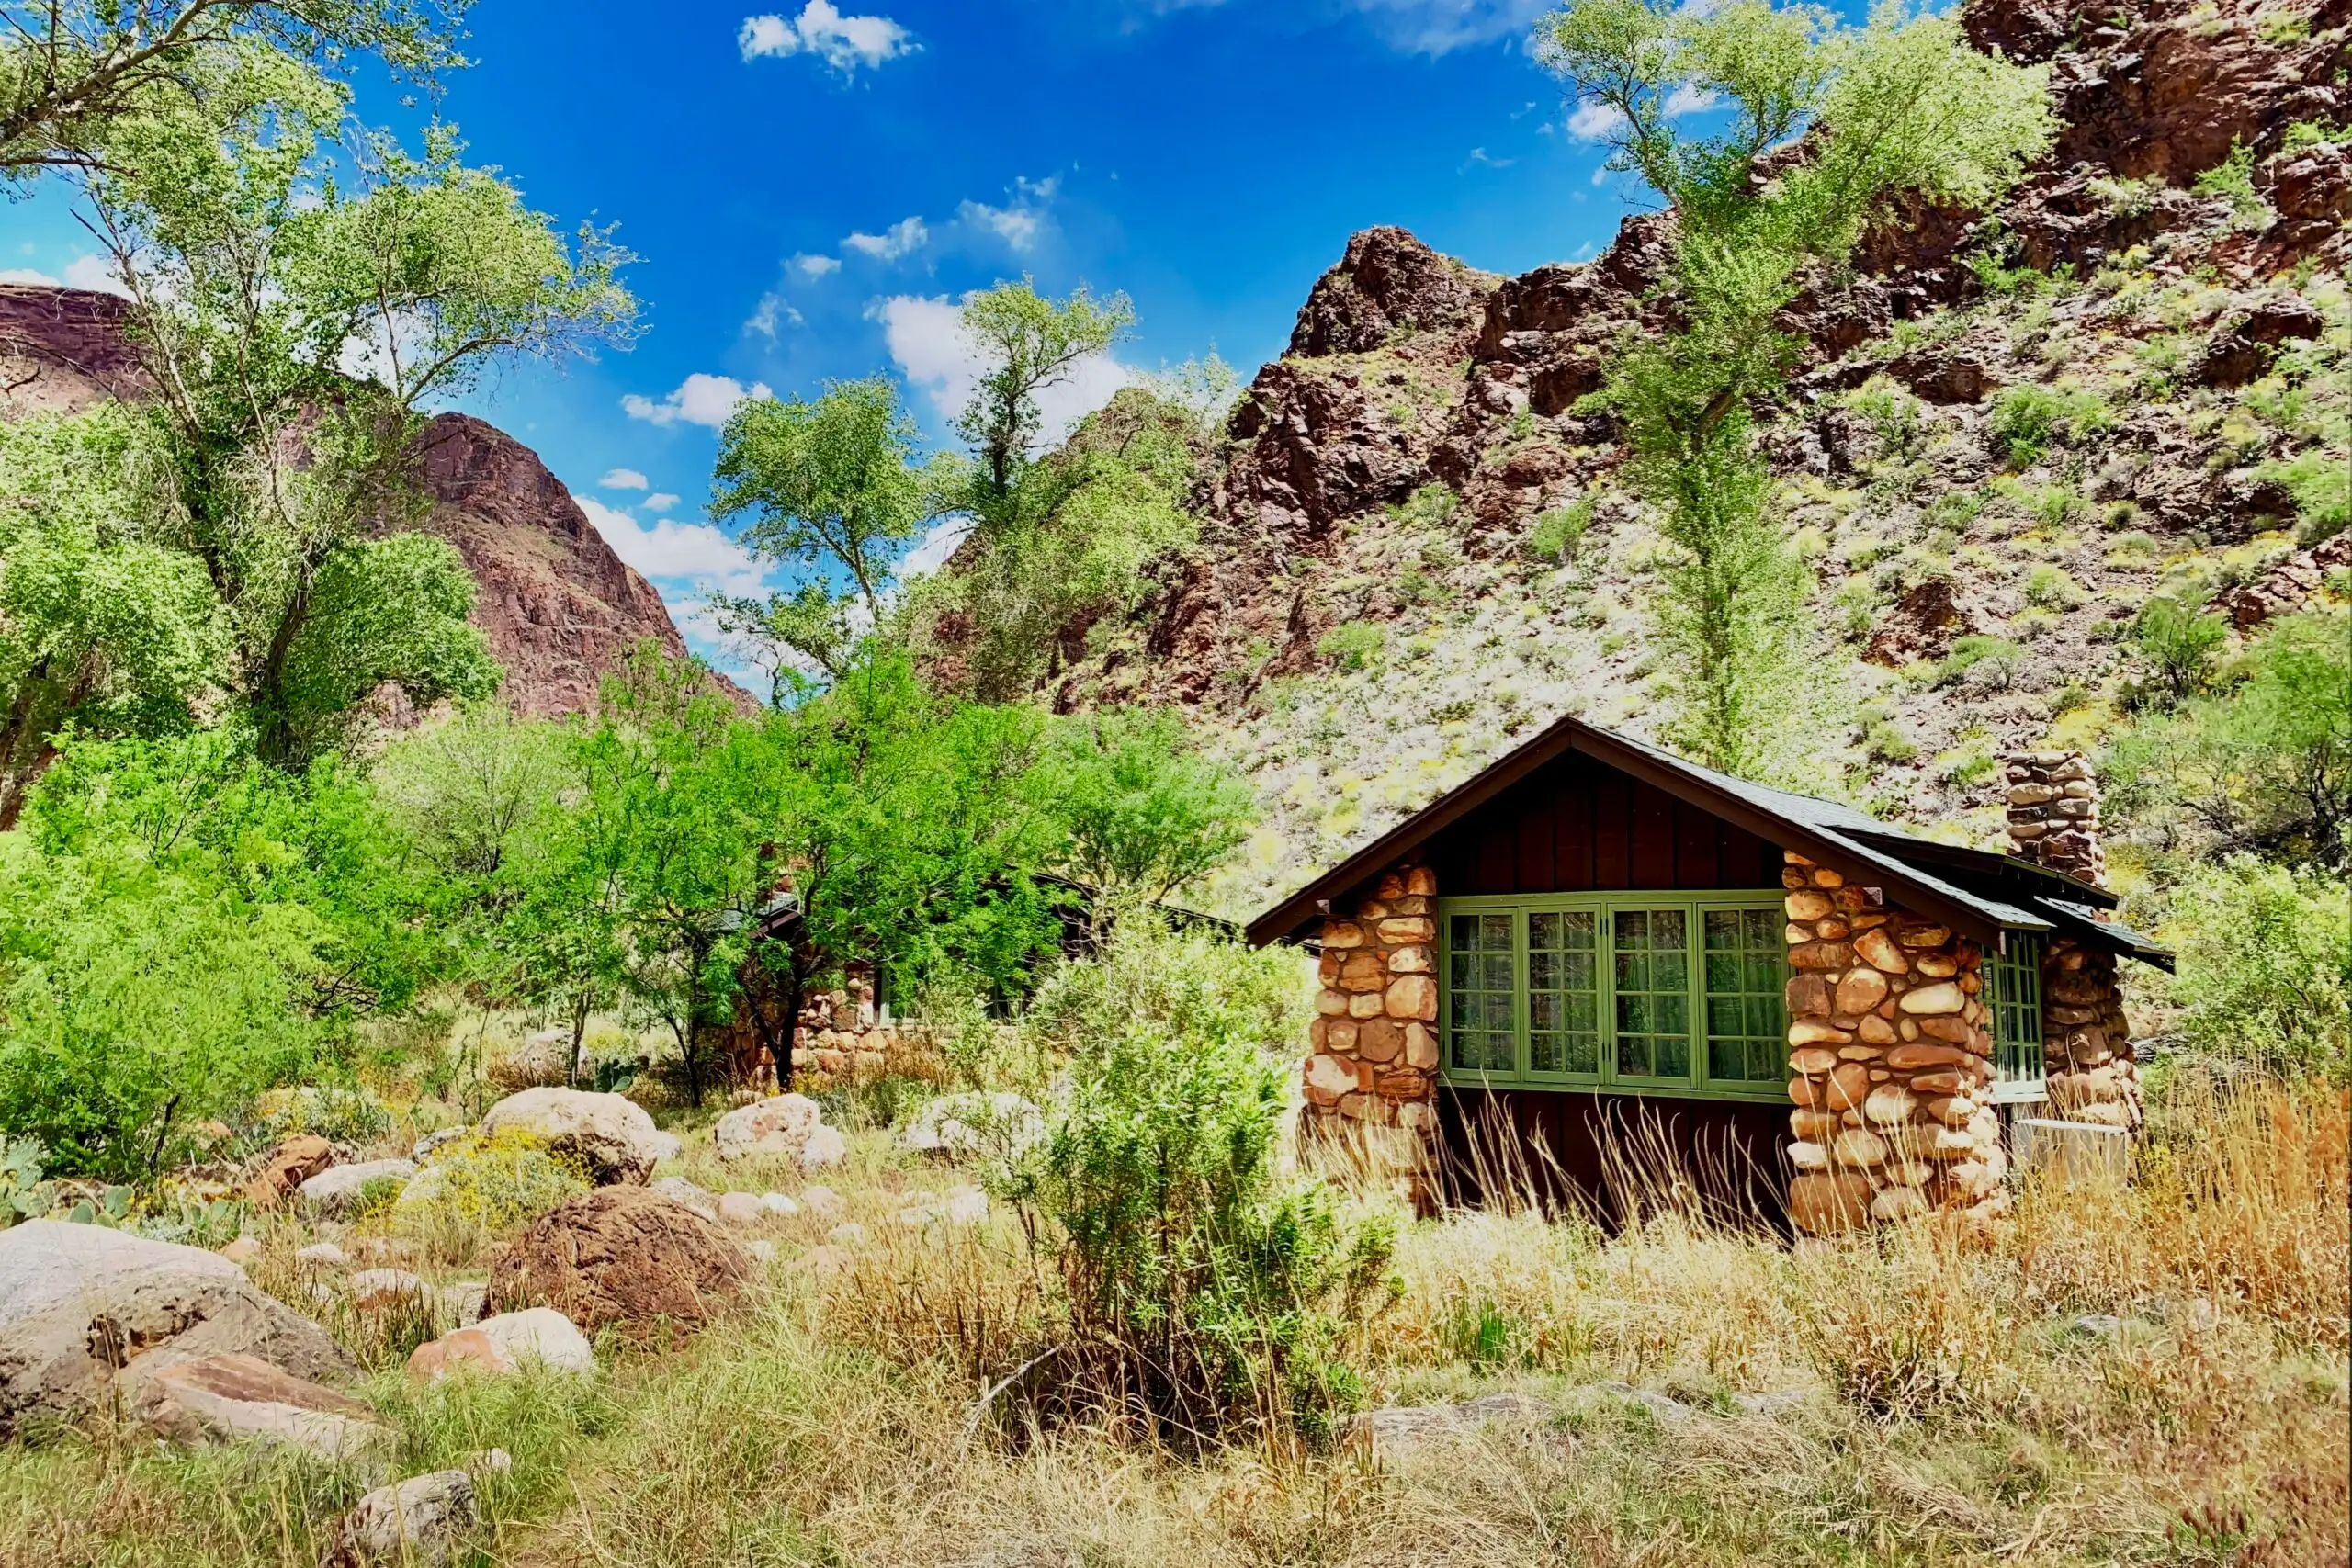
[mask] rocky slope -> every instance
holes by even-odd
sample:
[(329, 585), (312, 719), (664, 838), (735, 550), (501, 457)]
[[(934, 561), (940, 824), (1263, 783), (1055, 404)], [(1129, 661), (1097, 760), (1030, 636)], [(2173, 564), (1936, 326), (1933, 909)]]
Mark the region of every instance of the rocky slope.
[[(446, 413), (428, 422), (420, 437), (421, 479), (432, 506), (416, 526), (454, 543), (481, 585), (472, 618), (506, 672), (503, 694), (520, 712), (538, 716), (583, 711), (593, 704), (600, 677), (646, 637), (682, 656), (685, 647), (659, 594), (603, 540), (561, 483), (529, 448), (477, 418)], [(124, 303), (112, 295), (36, 286), (0, 285), (0, 417), (39, 411), (70, 412), (104, 398), (137, 398), (144, 389), (140, 365), (124, 334)]]
[[(1799, 300), (1788, 321), (1808, 344), (1792, 395), (1766, 422), (1790, 535), (1815, 569), (1828, 708), (1851, 727), (1806, 783), (1973, 840), (1999, 838), (1997, 755), (2052, 737), (2094, 738), (2125, 668), (2120, 636), (2152, 592), (2217, 602), (2243, 626), (2300, 604), (2352, 558), (2343, 525), (2351, 317), (2344, 284), (2352, 191), (2352, 91), (2345, 85), (2352, 0), (2139, 0), (2098, 6), (1978, 2), (1965, 15), (1977, 45), (2049, 64), (2063, 132), (2051, 156), (1996, 214), (1913, 209), (1867, 240), (1857, 276)], [(1227, 900), (1242, 908), (1478, 767), (1532, 725), (1570, 710), (1643, 734), (1655, 717), (1648, 592), (1659, 541), (1613, 478), (1619, 457), (1611, 421), (1576, 412), (1622, 335), (1650, 323), (1645, 295), (1669, 257), (1670, 214), (1631, 219), (1600, 258), (1502, 279), (1437, 254), (1400, 229), (1365, 231), (1312, 291), (1286, 353), (1250, 384), (1202, 498), (1204, 542), (1128, 626), (1101, 628), (1058, 700), (1176, 700), (1206, 709), (1226, 751), (1258, 778), (1273, 823)], [(2018, 445), (2018, 422), (2039, 410), (2053, 433)]]

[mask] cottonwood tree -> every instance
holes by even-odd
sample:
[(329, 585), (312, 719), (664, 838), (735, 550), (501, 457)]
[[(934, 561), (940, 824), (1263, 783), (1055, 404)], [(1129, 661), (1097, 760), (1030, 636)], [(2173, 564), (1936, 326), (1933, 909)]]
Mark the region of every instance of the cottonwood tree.
[(491, 363), (517, 355), (560, 355), (627, 333), (634, 304), (616, 272), (628, 259), (602, 231), (583, 227), (570, 243), (495, 173), (467, 167), (454, 132), (433, 126), (419, 154), (350, 124), (345, 90), (285, 54), (253, 44), (209, 52), (189, 67), (202, 92), (146, 102), (107, 127), (104, 164), (85, 175), (90, 219), (132, 301), (132, 339), (153, 393), (144, 407), (187, 551), (201, 564), (231, 627), (228, 693), (249, 716), (264, 760), (294, 767), (350, 742), (369, 694), (390, 683), (421, 705), (488, 692), (497, 671), (468, 621), (474, 582), (448, 544), (399, 529), (423, 503), (414, 479), (424, 408), (467, 389)]
[[(1655, 0), (1577, 0), (1538, 26), (1539, 51), (1581, 101), (1611, 115), (1611, 167), (1638, 175), (1675, 209), (1675, 262), (1660, 290), (1673, 329), (1630, 341), (1594, 400), (1623, 419), (1631, 485), (1659, 510), (1679, 558), (1666, 570), (1662, 626), (1679, 671), (1669, 739), (1711, 766), (1750, 775), (1770, 769), (1804, 653), (1808, 579), (1783, 542), (1770, 511), (1771, 474), (1756, 444), (1756, 416), (1781, 388), (1801, 344), (1779, 319), (1805, 286), (1831, 284), (1869, 225), (1905, 191), (1965, 208), (1984, 208), (2010, 186), (2053, 137), (2045, 68), (2016, 66), (1972, 50), (1954, 17), (1883, 6), (1859, 28), (1817, 7), (1739, 0), (1707, 8)], [(1692, 132), (1674, 113), (1692, 100), (1719, 105), (1713, 134)]]
[(1247, 784), (1190, 750), (1182, 721), (1168, 710), (1105, 710), (1067, 721), (1057, 739), (1057, 796), (1069, 836), (1068, 863), (1076, 875), (1116, 900), (1132, 897), (1157, 902), (1218, 866), (1245, 840), (1255, 817), (1255, 797)]
[(749, 548), (803, 574), (791, 591), (761, 600), (731, 596), (718, 602), (726, 626), (796, 654), (831, 677), (842, 673), (863, 630), (880, 626), (893, 568), (937, 511), (940, 487), (933, 473), (913, 461), (917, 432), (887, 378), (831, 383), (816, 400), (762, 399), (738, 408), (723, 430), (715, 473), (714, 519), (750, 520), (741, 537)]
[(354, 53), (370, 53), (401, 77), (429, 84), (437, 72), (464, 63), (457, 50), (467, 0), (0, 0), (0, 180), (25, 181), (48, 168), (101, 163), (115, 124), (131, 114), (174, 102), (198, 107), (215, 81), (211, 59), (224, 51), (258, 47), (325, 65), (345, 63)]
[(1059, 302), (1040, 295), (1026, 276), (967, 296), (960, 310), (960, 324), (984, 366), (975, 391), (957, 422), (958, 432), (971, 446), (974, 467), (968, 508), (985, 529), (1013, 520), (1012, 502), (1045, 426), (1040, 394), (1066, 381), (1085, 360), (1107, 351), (1132, 328), (1136, 314), (1124, 292), (1099, 300), (1082, 285)]

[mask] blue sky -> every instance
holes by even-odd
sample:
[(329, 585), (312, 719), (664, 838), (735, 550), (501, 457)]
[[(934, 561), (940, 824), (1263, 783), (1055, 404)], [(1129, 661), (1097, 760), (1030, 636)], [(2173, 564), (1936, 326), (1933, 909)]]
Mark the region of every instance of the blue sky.
[[(1059, 395), (1064, 416), (1108, 395), (1125, 377), (1216, 349), (1245, 377), (1282, 348), (1306, 291), (1360, 227), (1396, 222), (1476, 265), (1506, 273), (1593, 254), (1629, 209), (1629, 197), (1524, 46), (1534, 0), (808, 0), (769, 14), (759, 0), (622, 7), (599, 0), (478, 0), (469, 53), (479, 62), (449, 79), (444, 107), (481, 162), (499, 165), (559, 220), (612, 221), (642, 260), (628, 275), (644, 306), (640, 340), (594, 363), (506, 369), (468, 405), (536, 447), (625, 558), (652, 578), (699, 647), (718, 654), (695, 605), (711, 582), (744, 592), (765, 570), (702, 518), (718, 420), (746, 389), (813, 394), (826, 378), (891, 372), (933, 440), (968, 380), (951, 305), (964, 291), (1026, 272), (1050, 292), (1082, 282), (1133, 297), (1139, 331)], [(96, 269), (60, 193), (0, 211), (0, 277), (16, 271), (86, 283)], [(399, 118), (394, 98), (362, 93), (363, 116)]]

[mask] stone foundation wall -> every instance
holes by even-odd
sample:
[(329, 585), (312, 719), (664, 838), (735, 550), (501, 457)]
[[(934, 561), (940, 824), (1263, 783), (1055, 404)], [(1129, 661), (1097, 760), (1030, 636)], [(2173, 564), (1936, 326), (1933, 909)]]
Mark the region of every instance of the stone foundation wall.
[(1427, 866), (1407, 865), (1391, 872), (1353, 911), (1334, 911), (1324, 926), (1317, 1017), (1311, 1028), (1312, 1052), (1306, 1064), (1304, 1132), (1329, 1134), (1391, 1126), (1425, 1142), (1434, 1128), (1434, 1094), (1438, 1066), (1435, 876)]
[(1980, 946), (1940, 925), (1884, 904), (1877, 890), (1851, 885), (1838, 873), (1788, 852), (1783, 876), (1790, 963), (1797, 972), (1787, 985), (1792, 1076), (1790, 1213), (1802, 1230), (1819, 1235), (1950, 1210), (1988, 1217), (2004, 1209), (2007, 1157), (1988, 1091), (1995, 1075)]
[(2064, 1120), (2137, 1130), (2143, 1118), (2142, 1093), (2120, 995), (2116, 956), (2062, 937), (2052, 939), (2046, 949), (2042, 970), (2043, 1041), (2050, 1110)]

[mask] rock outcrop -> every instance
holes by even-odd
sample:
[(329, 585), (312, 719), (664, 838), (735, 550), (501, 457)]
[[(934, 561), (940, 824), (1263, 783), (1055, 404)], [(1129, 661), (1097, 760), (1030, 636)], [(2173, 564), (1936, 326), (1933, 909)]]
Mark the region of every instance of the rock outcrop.
[(644, 1184), (669, 1145), (645, 1110), (619, 1095), (552, 1088), (531, 1089), (497, 1102), (482, 1119), (482, 1131), (491, 1134), (511, 1128), (537, 1136), (554, 1152), (573, 1160), (597, 1184)]

